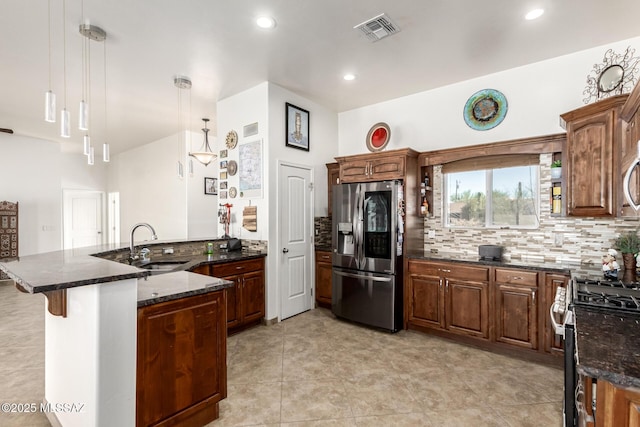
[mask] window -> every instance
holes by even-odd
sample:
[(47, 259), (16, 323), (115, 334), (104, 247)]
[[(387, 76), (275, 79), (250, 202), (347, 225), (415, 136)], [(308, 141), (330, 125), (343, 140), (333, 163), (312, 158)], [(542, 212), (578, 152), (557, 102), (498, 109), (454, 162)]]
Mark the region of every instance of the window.
[(467, 170), (459, 170), (470, 166), (468, 161), (443, 166), (445, 181), (444, 192), (446, 227), (511, 227), (534, 228), (538, 226), (538, 181), (539, 165), (532, 159), (527, 160), (525, 156), (518, 156), (505, 162), (499, 159), (494, 162), (482, 162), (481, 166), (495, 166), (490, 168)]

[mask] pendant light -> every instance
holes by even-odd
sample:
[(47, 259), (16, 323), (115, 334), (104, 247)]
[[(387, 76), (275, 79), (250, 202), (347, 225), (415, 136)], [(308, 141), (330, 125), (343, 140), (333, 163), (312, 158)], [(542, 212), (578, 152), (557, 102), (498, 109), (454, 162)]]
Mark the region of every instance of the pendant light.
[(186, 132), (185, 127), (183, 124), (184, 118), (183, 120), (182, 103), (183, 103), (182, 96), (182, 90), (190, 90), (192, 86), (192, 82), (188, 77), (180, 76), (176, 76), (174, 79), (174, 85), (178, 90), (178, 124), (179, 128), (178, 137), (178, 153), (177, 174), (180, 179), (184, 179), (184, 164), (183, 164), (185, 145), (184, 135)]
[(189, 156), (193, 157), (201, 163), (206, 166), (218, 156), (213, 153), (209, 144), (208, 138), (208, 134), (209, 130), (207, 127), (208, 118), (203, 118), (204, 123), (204, 127), (202, 130), (204, 133), (204, 140), (200, 151), (196, 152), (190, 152)]
[(52, 78), (51, 51), (51, 0), (48, 0), (48, 70), (49, 90), (45, 94), (45, 121), (53, 123), (56, 121), (56, 96), (52, 90)]
[(109, 143), (107, 143), (108, 138), (107, 137), (107, 82), (107, 65), (106, 42), (106, 38), (103, 47), (103, 52), (104, 56), (103, 60), (104, 70), (104, 116), (104, 132), (103, 155), (103, 162), (110, 162), (110, 148)]
[(70, 137), (70, 116), (69, 112), (66, 108), (67, 88), (66, 58), (66, 0), (63, 0), (63, 79), (64, 85), (63, 98), (63, 102), (64, 106), (61, 112), (61, 137), (68, 138)]

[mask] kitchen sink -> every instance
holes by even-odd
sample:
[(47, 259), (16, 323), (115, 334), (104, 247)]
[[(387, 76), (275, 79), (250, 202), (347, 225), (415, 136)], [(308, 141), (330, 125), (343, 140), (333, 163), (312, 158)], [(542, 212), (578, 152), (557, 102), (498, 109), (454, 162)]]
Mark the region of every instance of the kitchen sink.
[(154, 261), (137, 264), (138, 265), (134, 264), (136, 267), (146, 269), (151, 271), (155, 273), (168, 272), (172, 271), (178, 268), (189, 261), (177, 261), (173, 260), (171, 261)]

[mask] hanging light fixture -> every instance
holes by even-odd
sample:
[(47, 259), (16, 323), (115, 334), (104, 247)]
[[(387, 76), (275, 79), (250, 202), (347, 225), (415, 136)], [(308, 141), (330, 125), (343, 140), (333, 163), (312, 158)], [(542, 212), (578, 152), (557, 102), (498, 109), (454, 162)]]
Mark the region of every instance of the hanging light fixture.
[(64, 106), (61, 112), (61, 134), (60, 132), (61, 137), (68, 138), (70, 137), (70, 112), (66, 109), (67, 89), (66, 58), (66, 0), (63, 0), (63, 83), (64, 81), (63, 100)]
[(103, 49), (104, 57), (103, 61), (104, 69), (104, 132), (103, 155), (103, 162), (110, 162), (110, 147), (108, 142), (107, 133), (107, 79), (107, 74), (106, 57), (107, 59), (106, 50), (106, 39), (104, 42)]
[(90, 120), (89, 105), (91, 94), (91, 82), (90, 71), (91, 67), (90, 52), (90, 44), (91, 40), (103, 43), (106, 39), (106, 32), (99, 27), (85, 23), (79, 26), (79, 31), (86, 39), (83, 43), (83, 99), (80, 103), (79, 118), (79, 129), (88, 131), (83, 138), (84, 153), (87, 157), (88, 165), (94, 165), (94, 149), (90, 141), (89, 124)]
[(180, 179), (184, 178), (184, 168), (183, 161), (184, 157), (185, 141), (183, 136), (187, 132), (183, 123), (184, 120), (182, 110), (182, 90), (190, 90), (192, 86), (192, 82), (188, 77), (182, 76), (176, 76), (174, 79), (174, 85), (178, 90), (178, 124), (179, 128), (178, 137), (178, 157), (177, 172)]
[(45, 94), (45, 121), (52, 123), (56, 121), (56, 96), (52, 90), (52, 77), (51, 50), (51, 0), (48, 0), (48, 68), (49, 90)]
[(209, 144), (208, 138), (208, 134), (209, 130), (207, 127), (208, 118), (203, 118), (204, 123), (204, 127), (202, 130), (204, 133), (204, 140), (200, 151), (196, 152), (190, 152), (189, 156), (193, 157), (201, 163), (206, 166), (218, 156), (213, 153)]

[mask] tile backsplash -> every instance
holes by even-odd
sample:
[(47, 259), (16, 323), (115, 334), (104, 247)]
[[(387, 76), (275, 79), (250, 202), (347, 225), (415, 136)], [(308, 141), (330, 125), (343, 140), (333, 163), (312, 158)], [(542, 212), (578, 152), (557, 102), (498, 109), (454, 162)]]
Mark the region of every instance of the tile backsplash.
[(332, 222), (331, 217), (315, 217), (314, 222), (314, 243), (316, 247), (321, 247), (330, 248), (332, 240), (331, 231), (331, 224)]
[(553, 262), (577, 262), (585, 264), (600, 264), (602, 257), (611, 246), (619, 233), (635, 229), (639, 226), (639, 222), (612, 218), (564, 217), (550, 216), (550, 166), (552, 159), (552, 154), (541, 154), (540, 159), (540, 223), (538, 229), (479, 229), (447, 228), (443, 226), (442, 195), (443, 177), (439, 166), (434, 167), (434, 176), (432, 182), (434, 189), (434, 216), (424, 219), (424, 249), (427, 254), (433, 249), (443, 252), (452, 252), (473, 256), (477, 255), (477, 246), (481, 244), (492, 244), (504, 246), (504, 259), (535, 259)]

